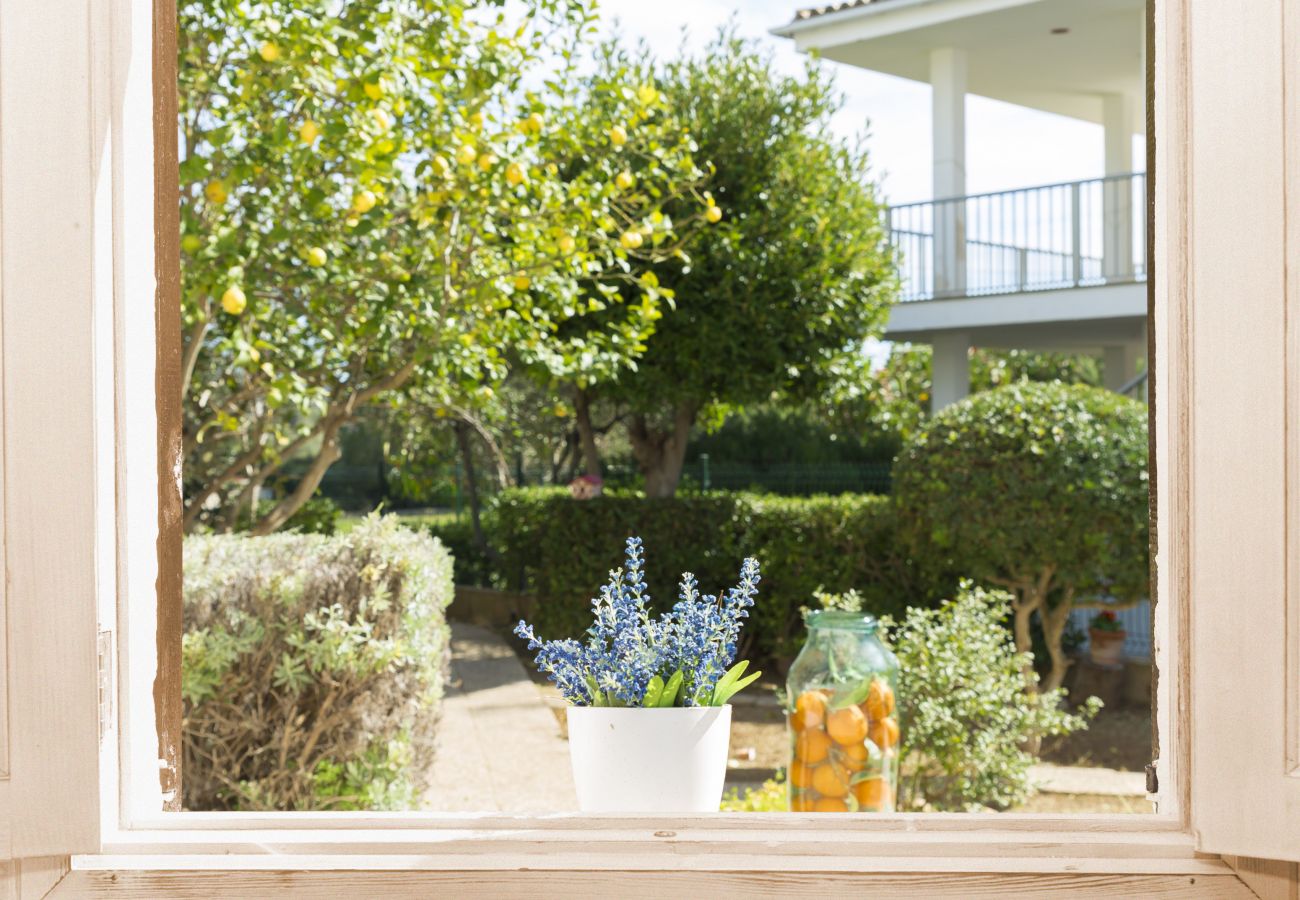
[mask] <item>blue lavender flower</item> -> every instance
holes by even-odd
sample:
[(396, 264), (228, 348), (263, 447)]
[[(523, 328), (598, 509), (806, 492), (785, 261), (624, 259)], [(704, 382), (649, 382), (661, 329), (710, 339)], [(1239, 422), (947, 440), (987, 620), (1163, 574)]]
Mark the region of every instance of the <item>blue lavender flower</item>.
[(586, 633), (585, 643), (573, 640), (541, 641), (523, 620), (514, 630), (536, 653), (536, 664), (573, 705), (640, 706), (655, 678), (667, 683), (674, 673), (681, 671), (683, 687), (674, 701), (681, 706), (711, 705), (717, 683), (733, 663), (741, 628), (756, 595), (760, 579), (758, 561), (749, 557), (742, 566), (739, 583), (722, 595), (700, 595), (695, 577), (688, 572), (682, 575), (678, 601), (670, 611), (656, 618), (650, 614), (651, 599), (644, 576), (644, 562), (641, 539), (632, 536), (626, 543), (624, 568), (610, 572), (609, 581), (592, 601), (593, 623)]

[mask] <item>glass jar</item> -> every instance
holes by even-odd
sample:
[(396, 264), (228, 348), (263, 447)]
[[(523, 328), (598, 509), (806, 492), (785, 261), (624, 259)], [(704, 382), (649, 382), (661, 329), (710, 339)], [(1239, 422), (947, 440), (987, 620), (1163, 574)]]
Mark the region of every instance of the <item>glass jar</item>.
[(893, 812), (897, 796), (900, 730), (897, 703), (898, 660), (879, 638), (876, 618), (860, 613), (827, 610), (814, 612), (807, 617), (808, 639), (789, 670), (787, 682), (791, 752), (787, 776), (790, 811), (822, 812)]

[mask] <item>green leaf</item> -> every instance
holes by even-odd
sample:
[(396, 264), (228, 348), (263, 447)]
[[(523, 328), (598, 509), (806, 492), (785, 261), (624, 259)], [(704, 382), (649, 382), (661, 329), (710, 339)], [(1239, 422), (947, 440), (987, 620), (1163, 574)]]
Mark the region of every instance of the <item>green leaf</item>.
[(663, 693), (665, 685), (661, 677), (656, 675), (650, 681), (642, 700), (641, 706), (644, 708), (656, 708), (659, 704), (659, 700)]
[(664, 688), (663, 692), (658, 704), (658, 708), (667, 708), (675, 705), (683, 682), (683, 674), (680, 669), (672, 675)]
[(744, 672), (748, 665), (748, 660), (742, 660), (731, 667), (718, 681), (715, 685), (712, 699), (709, 705), (721, 705), (717, 698), (731, 686)]
[(725, 690), (721, 691), (715, 690), (712, 706), (720, 706), (726, 704), (730, 698), (756, 680), (760, 677), (761, 672), (754, 672), (748, 676), (728, 686)]
[(831, 709), (838, 709), (859, 704), (866, 700), (870, 692), (871, 685), (877, 676), (871, 674), (850, 687), (841, 689), (834, 694), (829, 705)]

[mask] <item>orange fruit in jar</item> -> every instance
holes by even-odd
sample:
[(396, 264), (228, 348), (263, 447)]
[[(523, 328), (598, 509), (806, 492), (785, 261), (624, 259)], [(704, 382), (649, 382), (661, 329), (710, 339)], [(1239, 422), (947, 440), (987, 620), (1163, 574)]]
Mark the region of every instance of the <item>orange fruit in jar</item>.
[(812, 811), (817, 812), (848, 812), (848, 807), (845, 801), (841, 799), (832, 797), (820, 797), (812, 804)]
[(791, 785), (797, 788), (804, 789), (808, 788), (812, 786), (812, 767), (811, 767), (797, 760), (791, 764), (789, 778)]
[(864, 744), (860, 742), (839, 747), (837, 757), (839, 762), (850, 772), (857, 772), (864, 768), (869, 756), (869, 752)]
[(853, 795), (857, 802), (860, 809), (884, 809), (892, 806), (892, 790), (883, 777), (875, 777), (855, 783), (852, 788)]
[(895, 708), (895, 697), (892, 689), (887, 682), (877, 677), (870, 683), (868, 695), (863, 705), (868, 716), (872, 721), (882, 719), (892, 714)]
[(826, 763), (813, 770), (812, 777), (812, 788), (824, 797), (844, 797), (848, 795), (850, 789), (849, 780), (849, 773), (843, 768), (833, 763)]
[(855, 705), (831, 711), (827, 717), (826, 728), (828, 735), (838, 744), (842, 745), (861, 744), (868, 734), (868, 724), (867, 719), (860, 708)]
[(827, 757), (833, 742), (821, 730), (807, 730), (801, 732), (795, 742), (795, 754), (797, 758), (807, 764), (813, 765), (823, 762)]
[(810, 794), (806, 793), (798, 792), (792, 795), (790, 801), (790, 811), (797, 812), (812, 811), (813, 807), (813, 801)]
[(884, 752), (897, 745), (899, 738), (899, 727), (897, 722), (893, 717), (877, 720), (870, 725), (869, 738)]
[(820, 727), (824, 721), (826, 709), (826, 701), (824, 695), (817, 691), (805, 691), (797, 698), (794, 711), (790, 716), (790, 723), (793, 730), (800, 731)]

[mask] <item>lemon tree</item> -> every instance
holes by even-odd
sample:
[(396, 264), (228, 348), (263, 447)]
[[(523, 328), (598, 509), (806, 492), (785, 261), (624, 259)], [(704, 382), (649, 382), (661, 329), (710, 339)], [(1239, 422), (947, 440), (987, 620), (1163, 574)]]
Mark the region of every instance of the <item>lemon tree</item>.
[(396, 0), (359, 4), (190, 0), (180, 6), (180, 58), (186, 525), (224, 529), (296, 460), (293, 487), (252, 527), (257, 534), (275, 530), (310, 496), (339, 454), (339, 433), (364, 407), (399, 399), (417, 386), (427, 395), (452, 399), (488, 392), (511, 364), (610, 373), (641, 350), (669, 295), (655, 273), (678, 257), (685, 222), (669, 209), (706, 210), (692, 140), (635, 59), (577, 76), (594, 13), (584, 0), (532, 0), (503, 6), (446, 0)]

